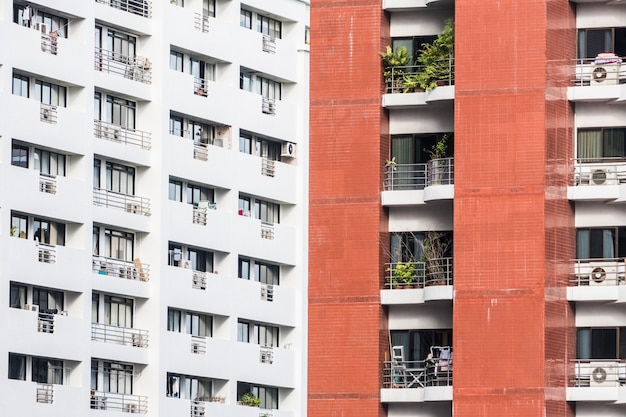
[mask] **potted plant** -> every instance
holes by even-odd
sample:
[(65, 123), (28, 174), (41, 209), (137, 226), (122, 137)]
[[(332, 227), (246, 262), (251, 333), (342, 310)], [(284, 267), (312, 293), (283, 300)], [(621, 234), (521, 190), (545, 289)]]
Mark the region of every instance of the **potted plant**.
[(424, 43), (417, 56), (416, 60), (421, 68), (419, 72), (405, 78), (405, 90), (407, 81), (416, 88), (418, 88), (429, 91), (435, 88), (439, 85), (444, 85), (450, 83), (453, 78), (454, 68), (452, 64), (452, 60), (454, 47), (454, 20), (448, 19), (445, 24), (443, 32), (439, 35), (432, 44)]
[(388, 92), (396, 92), (402, 85), (406, 68), (410, 61), (410, 57), (406, 47), (402, 46), (394, 50), (388, 45), (385, 52), (379, 52), (383, 67), (383, 75), (385, 84)]
[(450, 173), (450, 162), (447, 158), (447, 142), (449, 138), (449, 134), (443, 134), (439, 140), (429, 149), (423, 149), (430, 156), (429, 167), (430, 171), (429, 176), (430, 178), (429, 185), (433, 185), (442, 184), (446, 182), (445, 180), (449, 179)]
[(242, 405), (253, 407), (259, 407), (260, 405), (260, 400), (257, 396), (250, 392), (248, 392), (244, 394), (239, 398), (239, 403)]
[(416, 271), (415, 262), (411, 261), (404, 262), (400, 261), (396, 263), (395, 268), (388, 268), (387, 271), (392, 273), (390, 275), (392, 287), (411, 288), (411, 286), (417, 282), (417, 275)]
[(426, 275), (427, 278), (426, 285), (446, 285), (449, 276), (445, 259), (452, 241), (448, 240), (443, 232), (429, 231), (426, 234), (421, 244), (423, 262), (425, 263)]

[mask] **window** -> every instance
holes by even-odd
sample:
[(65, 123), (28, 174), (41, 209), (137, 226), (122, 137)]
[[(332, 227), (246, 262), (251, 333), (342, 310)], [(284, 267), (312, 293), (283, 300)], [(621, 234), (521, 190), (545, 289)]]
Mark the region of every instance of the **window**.
[(20, 145), (13, 143), (12, 146), (12, 155), (11, 164), (19, 167), (28, 168), (29, 164), (29, 160), (28, 156), (29, 152), (29, 148), (26, 146)]
[(34, 150), (34, 168), (42, 174), (52, 176), (66, 176), (66, 156), (62, 154), (36, 148)]
[(595, 58), (599, 53), (606, 52), (612, 52), (619, 56), (626, 56), (626, 28), (620, 27), (618, 28), (579, 29), (578, 34), (578, 58), (582, 59), (589, 58)]
[(9, 379), (19, 380), (26, 381), (26, 356), (18, 354), (13, 353), (9, 353), (8, 376)]
[(135, 129), (135, 115), (136, 105), (134, 102), (112, 96), (107, 96), (106, 105), (106, 121), (115, 125), (116, 125), (131, 129)]
[(170, 51), (170, 69), (172, 69), (179, 72), (183, 72), (183, 60), (184, 56), (183, 53), (177, 51), (171, 50)]
[(253, 323), (240, 320), (238, 322), (238, 341), (241, 342), (257, 344), (264, 346), (279, 347), (279, 328), (275, 326), (267, 325), (269, 324)]
[[(588, 158), (595, 159), (615, 157), (626, 157), (626, 128), (597, 128), (595, 129), (579, 129), (577, 135), (577, 154), (579, 158)], [(594, 162), (592, 161), (584, 161), (587, 162)]]
[(238, 201), (238, 214), (241, 215), (246, 216), (250, 216), (251, 204), (251, 200), (249, 197), (241, 196), (240, 194)]
[(577, 328), (577, 359), (626, 359), (626, 327), (608, 327), (604, 328)]
[(257, 31), (261, 33), (269, 36), (274, 39), (280, 39), (282, 32), (282, 23), (279, 21), (265, 16), (257, 15)]
[(26, 76), (13, 73), (13, 89), (12, 93), (19, 96), (29, 98), (29, 78)]
[(211, 337), (212, 333), (213, 317), (207, 314), (192, 312), (188, 312), (176, 309), (168, 308), (168, 315), (167, 330), (169, 331), (189, 334), (193, 336), (206, 337)]
[(113, 230), (105, 229), (105, 246), (106, 256), (110, 258), (128, 261), (133, 261), (133, 250), (134, 236), (132, 233)]
[(11, 220), (11, 230), (10, 232), (11, 236), (20, 237), (18, 238), (26, 239), (28, 235), (28, 220), (27, 216), (23, 215), (15, 214), (12, 211)]
[(409, 61), (407, 65), (409, 66), (416, 65), (417, 58), (420, 54), (421, 49), (423, 44), (432, 44), (437, 37), (438, 36), (432, 35), (434, 36), (421, 36), (402, 38), (394, 38), (392, 41), (392, 48), (394, 51), (401, 47), (405, 47), (408, 52), (410, 57)]
[(200, 201), (214, 201), (214, 190), (207, 187), (205, 187), (195, 184), (188, 183), (186, 191), (187, 199), (187, 203), (195, 206), (196, 208)]
[(253, 394), (260, 399), (260, 403), (259, 407), (266, 409), (278, 409), (278, 388), (252, 384), (243, 382), (237, 382), (237, 399), (241, 398), (244, 394), (249, 393)]
[(275, 161), (280, 161), (281, 159), (282, 143), (278, 141), (267, 139), (245, 131), (240, 131), (239, 142), (239, 151), (243, 153), (251, 154)]
[(244, 133), (240, 133), (239, 142), (239, 151), (243, 153), (251, 154), (252, 152), (252, 137), (250, 134)]
[(604, 258), (620, 258), (626, 256), (626, 227), (620, 227), (618, 228), (581, 228), (577, 229), (577, 259)]
[(129, 328), (133, 328), (133, 299), (106, 295), (104, 297), (104, 324), (120, 327)]
[(214, 126), (209, 125), (189, 119), (187, 122), (187, 129), (192, 139), (196, 142), (207, 144), (209, 143), (213, 144), (214, 132)]
[(248, 29), (252, 29), (252, 12), (247, 10), (241, 9), (240, 14), (240, 26)]
[(38, 80), (35, 80), (35, 96), (36, 100), (44, 104), (57, 106), (66, 107), (66, 87)]
[(239, 258), (238, 276), (243, 279), (249, 280), (250, 278), (250, 270), (251, 260), (244, 258)]
[(391, 330), (391, 346), (403, 346), (404, 350), (405, 360), (410, 361), (424, 361), (430, 352), (430, 346), (452, 346), (452, 330), (448, 329), (441, 329), (439, 330)]
[(64, 369), (63, 365), (63, 361), (59, 360), (46, 358), (32, 357), (32, 380), (33, 382), (49, 384), (63, 384), (63, 373)]
[(216, 4), (215, 0), (203, 0), (203, 15), (206, 16), (215, 17), (216, 15)]
[(176, 136), (183, 137), (183, 119), (182, 117), (174, 116), (170, 116), (170, 122), (169, 133), (172, 135)]
[(34, 239), (41, 243), (52, 245), (64, 246), (65, 242), (65, 224), (44, 219), (38, 218), (34, 218), (33, 223), (34, 235)]
[(212, 396), (213, 386), (213, 382), (210, 378), (205, 378), (175, 374), (171, 373), (167, 373), (166, 388), (166, 395), (167, 397), (188, 399), (194, 401), (209, 401)]
[(109, 29), (107, 31), (107, 49), (112, 52), (112, 58), (114, 60), (126, 63), (130, 63), (130, 58), (134, 58), (136, 53), (136, 44), (137, 40), (135, 36), (134, 36)]
[(199, 79), (208, 80), (215, 81), (215, 65), (206, 62), (198, 58), (190, 57), (190, 74)]
[(244, 279), (257, 281), (266, 284), (279, 285), (280, 277), (280, 266), (260, 261), (242, 257), (239, 257), (239, 278)]
[(255, 218), (259, 219), (263, 222), (268, 223), (279, 223), (280, 217), (280, 205), (278, 204), (256, 199), (254, 200), (255, 208)]
[(39, 306), (39, 312), (46, 312), (54, 314), (64, 310), (64, 295), (62, 291), (57, 291), (49, 289), (43, 288), (33, 287), (33, 299), (32, 303)]
[(261, 77), (257, 77), (257, 93), (267, 98), (277, 100), (281, 100), (281, 92), (282, 84), (276, 81)]
[(214, 256), (213, 252), (201, 249), (181, 245), (169, 242), (169, 258), (168, 265), (177, 266), (181, 266), (180, 262), (184, 259), (190, 261), (192, 270), (203, 272), (213, 272), (213, 268)]
[(107, 162), (106, 165), (106, 184), (107, 190), (127, 195), (134, 195), (135, 169), (124, 165)]
[(169, 182), (168, 191), (169, 200), (173, 201), (182, 202), (182, 182), (177, 180), (174, 180), (170, 178)]
[(21, 309), (25, 307), (26, 301), (26, 295), (27, 287), (23, 285), (18, 284), (11, 282), (10, 285), (10, 297), (9, 306), (12, 308), (17, 308)]
[(28, 6), (25, 4), (19, 4), (15, 3), (13, 12), (13, 21), (22, 26), (32, 27), (33, 22), (42, 23), (46, 25), (47, 30), (45, 34), (47, 34), (52, 31), (57, 31), (60, 37), (67, 38), (68, 20), (65, 18), (50, 14), (40, 10), (35, 12), (32, 7)]
[(92, 229), (92, 249), (93, 255), (99, 255), (100, 253), (99, 238), (100, 232), (100, 228), (97, 226), (93, 226)]
[(240, 89), (251, 92), (252, 91), (253, 83), (253, 77), (251, 73), (241, 72), (240, 75)]
[(304, 38), (305, 44), (309, 45), (310, 43), (310, 27), (308, 26), (305, 27), (305, 31)]
[(127, 394), (133, 394), (134, 370), (133, 365), (92, 359), (91, 366), (91, 380), (90, 389), (95, 390), (112, 393)]

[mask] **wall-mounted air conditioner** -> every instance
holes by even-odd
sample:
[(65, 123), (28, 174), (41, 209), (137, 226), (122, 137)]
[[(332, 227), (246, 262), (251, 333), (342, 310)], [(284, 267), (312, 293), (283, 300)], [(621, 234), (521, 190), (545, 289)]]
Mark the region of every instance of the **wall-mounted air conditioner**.
[(589, 362), (590, 383), (590, 387), (600, 387), (615, 386), (618, 378), (617, 371), (618, 373), (617, 363), (611, 362)]
[(592, 70), (590, 83), (597, 86), (602, 85), (617, 85), (619, 81), (620, 63), (612, 63), (610, 64), (595, 65)]
[(617, 172), (615, 167), (593, 167), (591, 169), (589, 183), (591, 185), (618, 185), (617, 176)]
[(296, 154), (296, 143), (287, 142), (282, 144), (281, 153), (281, 157), (286, 157), (295, 158)]
[(594, 265), (593, 262), (590, 266), (589, 277), (589, 286), (608, 286), (617, 285), (618, 275), (617, 266), (601, 265)]

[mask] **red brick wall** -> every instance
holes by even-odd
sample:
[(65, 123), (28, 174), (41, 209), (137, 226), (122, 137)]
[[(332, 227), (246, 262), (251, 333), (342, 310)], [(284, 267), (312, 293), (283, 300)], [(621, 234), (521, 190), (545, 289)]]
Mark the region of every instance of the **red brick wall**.
[(379, 397), (382, 361), (387, 344), (386, 322), (379, 297), (384, 259), (381, 244), (387, 245), (386, 218), (380, 202), (383, 163), (388, 156), (387, 117), (380, 105), (382, 86), (379, 52), (387, 45), (381, 35), (387, 33), (387, 19), (382, 10), (381, 1), (362, 0), (342, 1), (311, 0), (310, 178), (309, 295), (308, 417), (315, 417), (376, 417), (384, 415)]
[(567, 263), (575, 254), (573, 214), (566, 195), (568, 169), (573, 152), (573, 113), (566, 96), (568, 65), (575, 56), (574, 14), (567, 0), (496, 1), (492, 0), (456, 0), (455, 175), (454, 228), (455, 237), (454, 366), (454, 395), (453, 408), (455, 417), (574, 416), (565, 399), (569, 359), (574, 358), (573, 312), (566, 301)]

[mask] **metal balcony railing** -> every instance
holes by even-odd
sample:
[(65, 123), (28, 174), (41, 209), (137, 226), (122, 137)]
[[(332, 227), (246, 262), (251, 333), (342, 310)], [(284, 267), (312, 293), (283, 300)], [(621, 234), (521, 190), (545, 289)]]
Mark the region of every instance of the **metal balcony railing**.
[(407, 262), (385, 263), (385, 272), (386, 288), (393, 289), (420, 288), (425, 286), (442, 285), (453, 285), (453, 257), (445, 257), (447, 258), (430, 259), (426, 261), (416, 262)]
[(264, 157), (262, 159), (261, 174), (265, 176), (274, 177), (275, 175), (275, 161)]
[(129, 79), (147, 84), (151, 84), (152, 64), (148, 58), (137, 56), (128, 56), (120, 54), (116, 52), (97, 47), (95, 47), (95, 55), (94, 68), (98, 71), (109, 73), (121, 76)]
[(92, 267), (93, 271), (99, 274), (113, 276), (126, 279), (138, 280), (146, 282), (149, 281), (149, 264), (139, 262), (141, 261), (137, 257), (133, 262), (124, 260), (104, 257), (103, 256), (93, 255), (92, 260)]
[(205, 412), (206, 406), (204, 401), (192, 400), (191, 399), (190, 412), (190, 417), (205, 417)]
[(93, 198), (94, 205), (121, 209), (127, 212), (146, 216), (150, 216), (150, 199), (133, 195), (129, 195), (103, 189), (93, 188)]
[(205, 290), (207, 285), (207, 283), (208, 273), (203, 271), (194, 271), (196, 270), (192, 271), (192, 288), (196, 289)]
[(576, 158), (574, 161), (574, 170), (571, 183), (575, 186), (584, 185), (617, 185), (626, 183), (626, 158), (606, 158)]
[(144, 17), (151, 18), (152, 14), (152, 2), (148, 0), (94, 0), (98, 3), (108, 5), (113, 8), (117, 9)]
[(36, 388), (36, 402), (41, 403), (52, 404), (54, 401), (54, 389), (52, 384), (37, 383)]
[(275, 228), (273, 223), (266, 222), (262, 221), (261, 224), (261, 237), (265, 239), (273, 240), (275, 236)]
[(423, 190), (426, 186), (445, 185), (452, 185), (454, 182), (454, 158), (442, 158), (431, 160), (425, 163), (405, 164), (387, 163), (385, 167), (385, 172), (384, 189), (387, 191), (410, 190)]
[(274, 356), (274, 350), (272, 346), (260, 346), (260, 363), (269, 364), (273, 364)]
[(209, 31), (209, 18), (210, 16), (195, 12), (194, 15), (194, 25), (195, 29), (200, 31), (203, 33), (208, 33)]
[(46, 174), (40, 173), (39, 182), (39, 191), (42, 192), (52, 194), (56, 194), (57, 188), (57, 184), (56, 177), (52, 175), (48, 175)]
[(208, 159), (208, 145), (209, 144), (196, 141), (194, 141), (193, 157), (196, 159), (203, 161), (207, 161)]
[(110, 123), (98, 120), (94, 120), (94, 131), (95, 137), (115, 142), (138, 146), (144, 149), (149, 150), (151, 147), (151, 133), (131, 128), (124, 127)]
[(49, 53), (53, 55), (57, 55), (58, 51), (58, 39), (59, 35), (57, 31), (53, 31), (48, 34), (42, 33), (41, 36), (41, 48), (43, 52)]
[(56, 263), (56, 246), (48, 244), (37, 242), (38, 254), (38, 261), (44, 263), (49, 263), (51, 264)]
[(261, 284), (260, 293), (260, 297), (262, 301), (274, 302), (274, 285), (270, 284)]
[(47, 333), (54, 333), (55, 321), (55, 315), (54, 310), (39, 310), (38, 315), (37, 328), (38, 332)]
[(570, 279), (570, 285), (575, 286), (609, 286), (626, 285), (626, 258), (594, 258), (592, 259), (577, 259), (572, 261), (573, 269), (573, 275)]
[(262, 44), (262, 48), (263, 52), (274, 53), (276, 53), (276, 39), (268, 35), (263, 35)]
[(208, 80), (196, 77), (194, 77), (194, 94), (197, 95), (204, 97), (208, 97)]
[(574, 374), (570, 384), (575, 387), (589, 387), (593, 388), (600, 387), (622, 387), (626, 385), (626, 361), (622, 359), (576, 359), (574, 362)]
[(597, 86), (616, 85), (626, 83), (626, 66), (624, 63), (624, 58), (610, 54), (605, 57), (599, 56), (595, 58), (575, 59), (573, 66), (573, 76), (571, 82), (573, 86)]
[(90, 398), (90, 403), (91, 409), (108, 410), (113, 410), (131, 413), (136, 413), (147, 414), (147, 396), (96, 391), (91, 391)]
[(191, 353), (196, 354), (206, 354), (206, 352), (207, 342), (206, 337), (200, 336), (191, 336)]
[(128, 328), (98, 323), (92, 323), (91, 330), (91, 339), (95, 341), (100, 341), (108, 343), (120, 344), (125, 345), (145, 348), (148, 347), (148, 331), (146, 330), (132, 328)]
[[(437, 386), (452, 386), (452, 357), (448, 358), (442, 358), (437, 356), (429, 359), (418, 361), (396, 361), (398, 360), (386, 361), (383, 364), (383, 388), (401, 389), (422, 388)], [(438, 351), (445, 349), (451, 351), (451, 347), (433, 347), (433, 350)]]
[[(407, 93), (419, 91), (412, 79), (416, 74), (423, 74), (426, 70), (425, 66), (421, 65), (408, 66), (390, 67), (385, 68), (385, 93), (389, 94), (400, 93)], [(439, 60), (436, 69), (440, 75), (430, 80), (439, 86), (454, 85), (454, 58)]]
[(266, 97), (262, 97), (262, 113), (266, 114), (275, 115), (276, 113), (276, 103), (275, 99)]
[(43, 103), (40, 103), (40, 121), (52, 124), (57, 124), (58, 113), (57, 106)]

